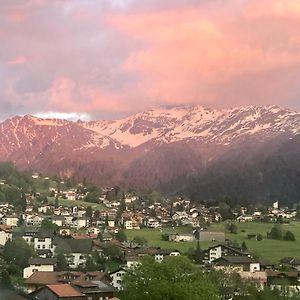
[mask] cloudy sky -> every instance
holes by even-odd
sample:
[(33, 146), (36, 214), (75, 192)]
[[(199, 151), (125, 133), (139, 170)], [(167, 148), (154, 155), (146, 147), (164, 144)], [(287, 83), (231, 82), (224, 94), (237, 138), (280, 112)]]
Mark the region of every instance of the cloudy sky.
[(240, 105), (276, 104), (300, 111), (300, 1), (295, 0), (20, 0), (0, 1), (0, 120), (19, 114), (38, 114), (44, 116), (50, 115), (74, 118), (110, 119), (125, 116), (135, 112), (159, 106), (169, 106), (195, 103), (210, 107), (229, 107)]

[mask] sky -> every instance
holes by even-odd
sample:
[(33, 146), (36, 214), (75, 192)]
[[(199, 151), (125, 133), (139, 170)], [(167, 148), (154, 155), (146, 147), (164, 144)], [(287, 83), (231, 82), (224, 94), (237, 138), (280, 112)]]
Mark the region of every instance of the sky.
[(0, 1), (0, 121), (15, 115), (31, 114), (47, 117), (57, 117), (73, 119), (114, 119), (156, 107), (197, 104), (213, 108), (223, 108), (237, 106), (274, 104), (300, 111), (300, 1), (296, 0), (20, 0)]

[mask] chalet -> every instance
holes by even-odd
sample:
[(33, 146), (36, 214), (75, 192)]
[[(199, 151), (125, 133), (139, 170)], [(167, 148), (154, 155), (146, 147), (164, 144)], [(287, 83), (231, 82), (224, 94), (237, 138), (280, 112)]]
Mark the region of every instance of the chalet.
[(221, 257), (230, 256), (250, 256), (248, 253), (244, 252), (240, 249), (239, 249), (222, 244), (221, 244), (214, 246), (210, 247), (203, 252), (203, 256), (204, 256), (203, 262), (208, 263), (210, 263), (217, 259)]
[(109, 273), (109, 275), (112, 279), (111, 285), (112, 284), (117, 290), (121, 290), (122, 288), (122, 280), (124, 276), (127, 272), (128, 271), (124, 268), (122, 267), (114, 271)]
[(164, 249), (160, 249), (155, 253), (154, 258), (156, 262), (161, 262), (168, 257), (179, 256), (181, 255), (180, 251), (176, 250)]
[(181, 221), (190, 217), (189, 216), (185, 211), (182, 212), (178, 211), (176, 212), (172, 215), (172, 220), (175, 221)]
[(106, 282), (100, 281), (90, 280), (92, 281), (82, 281), (84, 282), (76, 281), (71, 284), (74, 288), (83, 294), (88, 298), (84, 298), (86, 299), (95, 300), (103, 299), (108, 299), (113, 297), (116, 290), (112, 285)]
[(66, 198), (69, 200), (74, 200), (72, 201), (76, 200), (76, 193), (73, 191), (68, 191), (66, 194)]
[(252, 222), (253, 220), (253, 216), (251, 215), (241, 215), (237, 217), (237, 221), (240, 222)]
[(70, 236), (71, 234), (71, 229), (68, 227), (60, 227), (58, 231), (59, 235), (64, 236)]
[(33, 292), (29, 295), (33, 298), (31, 299), (48, 300), (48, 299), (55, 300), (67, 300), (71, 299), (78, 300), (83, 300), (85, 299), (85, 295), (79, 292), (79, 291), (69, 284), (50, 284), (52, 285), (47, 285), (42, 287), (36, 291)]
[(169, 239), (170, 241), (179, 242), (183, 241), (187, 242), (186, 241), (190, 242), (195, 241), (195, 236), (192, 234), (181, 234), (175, 233), (177, 234), (171, 234), (169, 235)]
[(125, 229), (133, 229), (133, 223), (131, 219), (126, 219), (128, 218), (124, 219), (123, 224)]
[(43, 220), (43, 217), (39, 215), (26, 215), (25, 220), (24, 219), (26, 226), (29, 226), (40, 227)]
[(65, 217), (61, 215), (55, 215), (51, 217), (51, 220), (53, 224), (55, 224), (60, 227), (65, 226), (66, 222)]
[(19, 218), (17, 216), (13, 215), (6, 215), (2, 220), (2, 224), (5, 225), (13, 227), (17, 227)]
[(299, 295), (300, 289), (300, 273), (297, 271), (290, 272), (272, 271), (266, 271), (267, 275), (267, 284), (270, 288), (272, 290), (277, 289), (275, 290), (283, 291), (289, 295), (287, 296), (292, 296)]
[(83, 272), (67, 271), (57, 272), (37, 271), (32, 274), (29, 278), (25, 279), (26, 291), (31, 292), (38, 290), (40, 288), (50, 284), (61, 284), (72, 283), (76, 281), (78, 282), (91, 281), (100, 281), (110, 283), (112, 279), (109, 275), (103, 272), (96, 271), (94, 272)]
[(92, 250), (92, 239), (80, 239), (66, 238), (62, 238), (56, 237), (54, 243), (56, 247), (55, 250), (56, 253), (63, 253), (68, 263), (69, 267), (74, 269), (80, 267), (84, 267), (86, 263), (87, 258), (90, 254)]
[(158, 220), (154, 219), (150, 219), (145, 223), (147, 223), (147, 227), (150, 228), (159, 228), (160, 226), (160, 224)]
[(247, 256), (222, 256), (222, 257), (215, 259), (212, 263), (215, 268), (218, 269), (224, 270), (226, 272), (242, 272), (244, 271), (249, 272), (253, 272), (260, 271), (260, 266), (259, 262)]
[(28, 263), (29, 265), (28, 267), (24, 268), (23, 273), (23, 278), (29, 278), (34, 272), (41, 271), (50, 271), (48, 272), (54, 271), (54, 266), (56, 265), (56, 261), (55, 259), (47, 258), (31, 258)]
[(300, 271), (300, 259), (293, 257), (286, 257), (280, 260), (280, 262), (281, 264), (289, 266), (298, 271)]
[(7, 241), (12, 239), (12, 228), (10, 226), (4, 225), (0, 225), (0, 245), (3, 246), (5, 245)]
[(35, 250), (48, 250), (53, 253), (54, 251), (53, 241), (54, 235), (52, 230), (42, 230), (41, 228), (33, 238), (33, 246)]

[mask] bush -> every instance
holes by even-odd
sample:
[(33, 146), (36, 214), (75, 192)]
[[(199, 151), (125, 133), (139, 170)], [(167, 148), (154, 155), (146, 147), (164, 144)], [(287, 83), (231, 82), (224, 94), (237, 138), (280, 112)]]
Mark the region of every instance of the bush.
[(294, 234), (290, 231), (288, 231), (285, 233), (284, 240), (289, 241), (296, 241)]

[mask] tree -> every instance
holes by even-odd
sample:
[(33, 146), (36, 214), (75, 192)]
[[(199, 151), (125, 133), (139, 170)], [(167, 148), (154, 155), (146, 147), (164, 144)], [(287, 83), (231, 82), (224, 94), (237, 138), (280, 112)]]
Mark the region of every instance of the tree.
[(215, 300), (219, 299), (217, 289), (207, 275), (199, 268), (195, 266), (185, 257), (170, 257), (166, 262), (162, 263), (155, 262), (153, 258), (149, 257), (144, 257), (142, 262), (124, 276), (123, 285), (124, 289), (120, 294), (121, 299), (126, 300), (137, 300), (142, 299), (149, 300), (170, 299), (175, 300), (188, 299)]
[(23, 238), (19, 237), (11, 241), (9, 239), (5, 244), (3, 252), (3, 256), (6, 262), (10, 264), (14, 264), (20, 267), (20, 268), (24, 268), (27, 266), (29, 258), (34, 254), (34, 249), (29, 246)]
[(142, 246), (148, 245), (147, 244), (147, 240), (143, 237), (139, 236), (135, 236), (133, 239), (133, 243), (134, 242), (139, 245)]
[(248, 249), (245, 241), (243, 241), (241, 247), (244, 252), (246, 252)]
[(45, 218), (45, 220), (44, 218), (41, 224), (41, 228), (44, 229), (46, 229), (56, 231), (58, 227), (56, 224), (52, 223), (52, 222), (49, 218)]
[(120, 229), (116, 235), (116, 239), (121, 242), (127, 241), (127, 237), (125, 231), (122, 229)]
[(55, 208), (58, 208), (59, 207), (59, 203), (58, 194), (55, 198)]
[(58, 253), (57, 258), (57, 269), (60, 271), (65, 271), (69, 269), (67, 262), (63, 253)]
[(108, 246), (103, 249), (104, 256), (105, 255), (111, 258), (111, 259), (115, 259), (119, 260), (123, 258), (123, 256), (122, 252), (119, 247), (113, 244), (109, 244)]
[(86, 217), (90, 219), (91, 220), (93, 215), (93, 211), (91, 206), (88, 206), (86, 209)]
[(236, 224), (232, 223), (228, 223), (227, 225), (226, 223), (226, 231), (227, 229), (230, 233), (234, 234), (237, 234), (238, 229)]
[(277, 240), (281, 240), (283, 237), (283, 235), (281, 227), (279, 225), (275, 225), (271, 230), (269, 234), (268, 235), (269, 238)]
[(294, 234), (290, 231), (288, 231), (285, 233), (284, 240), (289, 241), (296, 241)]
[(202, 264), (203, 260), (203, 253), (200, 247), (200, 243), (198, 239), (197, 243), (197, 247), (195, 253), (195, 260), (196, 264)]

